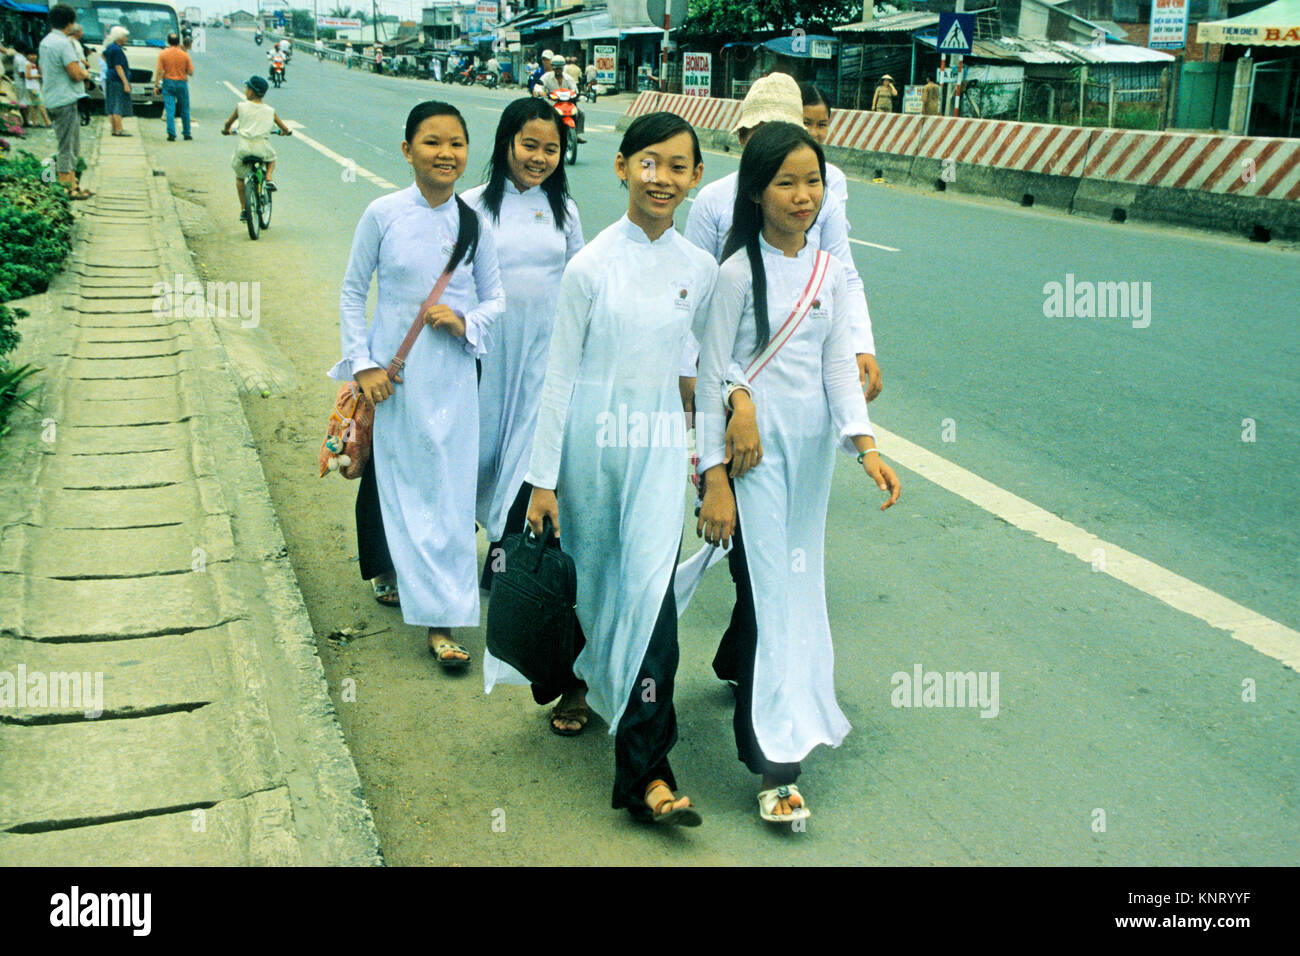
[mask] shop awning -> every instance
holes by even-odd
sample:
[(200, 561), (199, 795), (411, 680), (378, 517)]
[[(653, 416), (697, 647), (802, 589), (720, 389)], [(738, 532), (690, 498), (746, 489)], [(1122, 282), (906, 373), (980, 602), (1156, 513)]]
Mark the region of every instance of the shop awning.
[(619, 32), (621, 36), (652, 34), (656, 33), (661, 34), (665, 33), (661, 27), (645, 26), (635, 27), (622, 28)]
[(834, 37), (823, 35), (807, 35), (796, 37), (786, 35), (763, 41), (761, 45), (779, 55), (797, 58), (812, 58), (815, 45), (823, 49), (828, 45), (833, 53), (840, 41)]
[(574, 19), (569, 25), (568, 39), (580, 41), (599, 39), (615, 39), (619, 37), (621, 30), (614, 25), (611, 17), (608, 13), (602, 12), (582, 16)]
[(1197, 24), (1197, 42), (1229, 44), (1252, 46), (1300, 46), (1300, 0), (1276, 0), (1274, 2), (1233, 18)]
[(0, 0), (0, 9), (6, 9), (20, 12), (46, 15), (50, 14), (48, 5), (44, 4), (17, 2), (17, 0)]

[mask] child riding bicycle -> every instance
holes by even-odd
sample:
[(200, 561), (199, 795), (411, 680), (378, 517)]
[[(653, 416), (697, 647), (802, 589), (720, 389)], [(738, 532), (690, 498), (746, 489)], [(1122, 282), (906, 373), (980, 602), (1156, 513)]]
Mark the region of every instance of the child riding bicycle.
[(235, 172), (237, 192), (241, 207), (240, 222), (247, 220), (247, 201), (244, 178), (247, 173), (246, 162), (250, 159), (259, 159), (267, 163), (265, 188), (273, 193), (277, 188), (272, 181), (277, 155), (268, 138), (273, 127), (278, 127), (282, 135), (292, 135), (292, 131), (285, 125), (272, 108), (262, 100), (268, 89), (268, 83), (263, 77), (255, 75), (247, 80), (245, 86), (245, 100), (238, 103), (222, 129), (222, 135), (230, 135), (232, 125), (238, 122), (239, 141), (231, 160), (231, 165)]

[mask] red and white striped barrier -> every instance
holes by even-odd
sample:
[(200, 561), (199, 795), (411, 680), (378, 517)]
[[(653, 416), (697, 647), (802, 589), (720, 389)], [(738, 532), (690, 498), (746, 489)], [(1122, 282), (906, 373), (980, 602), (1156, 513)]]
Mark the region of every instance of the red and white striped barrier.
[(1081, 128), (1017, 122), (934, 116), (927, 118), (924, 139), (917, 155), (932, 159), (950, 159), (954, 162), (1076, 178), (1081, 175), (1093, 131)]
[(641, 92), (630, 107), (627, 114), (634, 117), (657, 111), (666, 111), (682, 117), (699, 129), (729, 131), (740, 117), (741, 101), (724, 99), (652, 92)]
[[(835, 110), (832, 117), (826, 145), (898, 156), (938, 160), (1063, 177), (1128, 183), (1134, 185), (1283, 200), (1300, 200), (1300, 140), (1087, 128), (1010, 121), (844, 110)], [(739, 118), (741, 101), (646, 92), (639, 95), (627, 112), (632, 117), (659, 110), (673, 112), (703, 130), (729, 131)]]
[(1084, 177), (1147, 186), (1286, 200), (1300, 199), (1300, 140), (1289, 139), (1147, 132), (1107, 129), (1097, 131), (1088, 152)]

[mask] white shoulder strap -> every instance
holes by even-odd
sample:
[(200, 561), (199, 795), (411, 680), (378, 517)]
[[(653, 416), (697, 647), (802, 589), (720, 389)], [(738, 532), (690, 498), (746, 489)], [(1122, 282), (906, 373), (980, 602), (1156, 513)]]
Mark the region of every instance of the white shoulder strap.
[(746, 370), (746, 376), (751, 380), (761, 371), (789, 340), (817, 299), (832, 257), (825, 250), (818, 250), (815, 255), (813, 269), (808, 283), (789, 316), (780, 328), (771, 336), (765, 349), (754, 359)]

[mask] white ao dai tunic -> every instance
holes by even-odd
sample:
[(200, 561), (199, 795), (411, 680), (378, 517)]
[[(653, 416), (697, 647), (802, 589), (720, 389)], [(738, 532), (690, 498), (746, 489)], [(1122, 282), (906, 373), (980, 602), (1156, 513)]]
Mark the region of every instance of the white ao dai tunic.
[(587, 641), (573, 669), (588, 684), (588, 704), (616, 730), (644, 657), (677, 559), (684, 516), (683, 475), (688, 461), (678, 379), (678, 363), (693, 323), (701, 323), (717, 276), (716, 262), (671, 229), (653, 241), (625, 216), (605, 230), (575, 256), (564, 273), (527, 482), (537, 487), (557, 489), (562, 545), (573, 556), (577, 572), (577, 614)]
[[(473, 261), (458, 266), (440, 301), (465, 315), (466, 335), (462, 340), (441, 329), (423, 329), (413, 345), (392, 396), (376, 407), (372, 451), (384, 528), (397, 577), (404, 621), (413, 625), (454, 627), (479, 625), (474, 514), (478, 448), (478, 399), (474, 358), (482, 354), (492, 324), (504, 309), (493, 231), (480, 219), (480, 240)], [(358, 371), (388, 365), (448, 261), (458, 233), (459, 215), (455, 197), (432, 209), (415, 185), (371, 202), (357, 226), (340, 300), (343, 359), (328, 373), (339, 381), (351, 380)], [(372, 276), (378, 274), (376, 311), (367, 330), (366, 302)]]
[[(752, 719), (758, 742), (768, 760), (779, 763), (799, 762), (819, 743), (837, 747), (850, 728), (834, 697), (833, 654), (823, 579), (824, 531), (836, 440), (852, 451), (851, 436), (872, 434), (859, 379), (846, 309), (849, 293), (842, 264), (832, 258), (815, 302), (783, 347), (750, 380), (764, 456), (761, 464), (735, 481), (735, 492), (756, 613), (758, 637), (754, 676)], [(704, 332), (696, 394), (699, 472), (722, 462), (725, 453), (722, 385), (730, 367), (748, 368), (758, 353), (752, 294), (753, 276), (743, 249), (723, 263)], [(813, 274), (815, 250), (809, 242), (797, 257), (788, 257), (760, 238), (766, 274), (770, 333), (775, 338)]]

